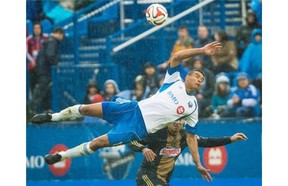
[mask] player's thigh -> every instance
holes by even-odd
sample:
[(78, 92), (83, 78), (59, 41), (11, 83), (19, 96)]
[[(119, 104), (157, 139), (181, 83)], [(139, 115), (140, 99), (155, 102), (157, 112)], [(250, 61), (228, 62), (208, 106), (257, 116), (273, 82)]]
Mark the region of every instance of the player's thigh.
[(87, 116), (95, 116), (99, 118), (103, 118), (102, 103), (96, 103), (92, 104), (82, 105), (80, 109), (80, 113)]

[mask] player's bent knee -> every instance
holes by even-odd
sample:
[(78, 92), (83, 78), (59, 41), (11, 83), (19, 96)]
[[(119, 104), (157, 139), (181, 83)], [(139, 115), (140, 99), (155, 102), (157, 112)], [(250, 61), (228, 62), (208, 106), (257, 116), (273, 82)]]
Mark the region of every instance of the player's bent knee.
[(90, 149), (94, 151), (98, 150), (98, 149), (110, 146), (110, 145), (107, 135), (105, 135), (98, 137), (91, 141), (90, 145)]
[(91, 116), (102, 117), (102, 107), (101, 103), (94, 103), (96, 104), (82, 105), (80, 109), (80, 113), (83, 115)]

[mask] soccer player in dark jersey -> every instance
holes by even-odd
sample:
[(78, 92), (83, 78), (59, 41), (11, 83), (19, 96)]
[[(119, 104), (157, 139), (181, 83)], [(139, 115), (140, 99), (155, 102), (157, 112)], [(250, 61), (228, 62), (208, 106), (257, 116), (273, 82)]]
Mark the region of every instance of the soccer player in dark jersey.
[[(137, 140), (133, 141), (128, 145), (131, 150), (135, 152), (142, 152), (145, 157), (140, 168), (139, 168), (136, 179), (137, 186), (151, 186), (149, 185), (169, 186), (169, 181), (171, 176), (174, 169), (175, 163), (177, 159), (180, 154), (187, 146), (186, 135), (185, 131), (182, 127), (183, 120), (180, 120), (156, 132), (157, 133), (150, 134), (141, 140)], [(237, 133), (232, 136), (216, 138), (205, 138), (197, 135), (198, 147), (212, 147), (221, 146), (235, 142), (239, 140), (247, 140), (248, 138), (242, 133)]]

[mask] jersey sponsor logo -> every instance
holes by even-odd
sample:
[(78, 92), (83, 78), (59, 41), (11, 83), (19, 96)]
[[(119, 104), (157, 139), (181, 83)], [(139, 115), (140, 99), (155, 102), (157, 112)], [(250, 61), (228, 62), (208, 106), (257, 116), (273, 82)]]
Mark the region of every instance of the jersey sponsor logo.
[(207, 168), (211, 170), (212, 173), (219, 173), (223, 171), (227, 163), (228, 157), (227, 152), (225, 146), (220, 146), (222, 147), (206, 148), (205, 147), (203, 154), (204, 164)]
[(177, 114), (183, 114), (185, 112), (185, 108), (181, 105), (182, 106), (178, 106), (176, 110)]
[[(65, 160), (52, 165), (49, 165), (49, 168), (52, 173), (57, 176), (63, 176), (69, 171), (71, 164), (71, 159), (65, 159)], [(61, 151), (65, 151), (69, 149), (64, 145), (62, 144), (58, 144), (56, 145), (50, 150), (50, 154), (53, 154)]]
[(181, 152), (181, 148), (165, 148), (161, 149), (161, 150), (159, 154), (163, 156), (172, 157), (174, 157), (180, 154)]
[(171, 91), (167, 92), (167, 93), (174, 103), (174, 104), (178, 105), (176, 104), (179, 104), (179, 102), (175, 95), (171, 92), (173, 91)]

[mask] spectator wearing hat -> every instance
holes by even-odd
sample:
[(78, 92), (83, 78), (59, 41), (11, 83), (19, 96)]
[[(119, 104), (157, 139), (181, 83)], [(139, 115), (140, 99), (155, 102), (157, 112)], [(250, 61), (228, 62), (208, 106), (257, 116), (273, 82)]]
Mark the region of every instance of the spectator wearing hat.
[(226, 104), (228, 100), (231, 91), (230, 88), (230, 81), (228, 77), (223, 73), (218, 74), (216, 77), (215, 91), (212, 97), (211, 103), (213, 115), (211, 115), (215, 118), (219, 118), (219, 116), (222, 112), (226, 110)]
[(227, 102), (227, 109), (219, 116), (224, 117), (251, 117), (258, 116), (259, 114), (259, 92), (255, 86), (251, 84), (250, 83), (248, 74), (244, 72), (242, 72), (237, 75), (237, 86), (231, 93)]
[(120, 92), (118, 86), (118, 84), (116, 83), (117, 82), (111, 79), (109, 79), (105, 81), (104, 84), (104, 90), (102, 94), (104, 96), (104, 100), (107, 101), (111, 101), (114, 96), (118, 93)]
[(60, 43), (64, 38), (64, 30), (60, 27), (56, 27), (51, 34), (48, 39), (44, 41), (42, 46), (37, 57), (36, 73), (37, 75), (37, 82), (32, 92), (32, 96), (33, 98), (29, 104), (31, 113), (36, 113), (41, 102), (42, 102), (43, 106), (43, 108), (47, 113), (47, 111), (51, 111), (51, 88), (52, 84), (51, 71), (51, 67), (57, 65), (59, 61), (60, 55), (59, 47)]
[(242, 72), (246, 72), (250, 77), (253, 80), (260, 74), (262, 73), (262, 30), (260, 29), (254, 29), (251, 35), (251, 42), (245, 50), (240, 61), (240, 71)]
[(250, 37), (253, 30), (259, 28), (257, 29), (261, 29), (261, 25), (257, 22), (257, 18), (255, 13), (253, 11), (249, 11), (247, 14), (246, 19), (246, 24), (240, 27), (237, 31), (235, 39), (236, 41), (236, 45), (238, 58), (242, 58), (241, 57), (244, 51), (251, 41), (251, 37)]

